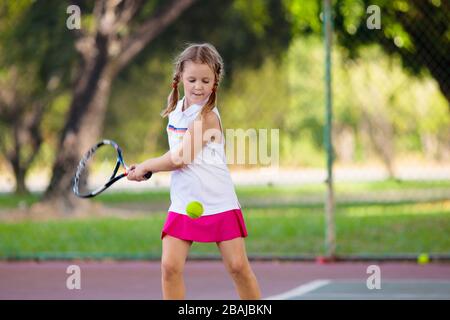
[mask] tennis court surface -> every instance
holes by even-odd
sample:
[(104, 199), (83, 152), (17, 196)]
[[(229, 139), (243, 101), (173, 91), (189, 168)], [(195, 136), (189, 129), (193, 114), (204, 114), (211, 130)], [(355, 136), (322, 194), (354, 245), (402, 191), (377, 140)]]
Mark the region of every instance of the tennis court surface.
[[(326, 300), (383, 299), (406, 300), (413, 299), (450, 300), (450, 263), (432, 263), (421, 265), (409, 262), (345, 262), (322, 264), (311, 262), (252, 261), (252, 266), (260, 283), (263, 299), (302, 300)], [(138, 299), (161, 300), (160, 266), (158, 261), (86, 261), (10, 262), (2, 261), (0, 265), (0, 300), (17, 299), (54, 299), (61, 300), (84, 299)], [(230, 277), (220, 261), (205, 261), (189, 260), (186, 265), (185, 275), (186, 287), (186, 299), (195, 300), (233, 300), (238, 298)], [(71, 265), (79, 265), (80, 289), (68, 289), (67, 280), (72, 274), (66, 272)], [(379, 288), (369, 289), (367, 281), (372, 274), (366, 272), (370, 265), (377, 265), (380, 271)]]

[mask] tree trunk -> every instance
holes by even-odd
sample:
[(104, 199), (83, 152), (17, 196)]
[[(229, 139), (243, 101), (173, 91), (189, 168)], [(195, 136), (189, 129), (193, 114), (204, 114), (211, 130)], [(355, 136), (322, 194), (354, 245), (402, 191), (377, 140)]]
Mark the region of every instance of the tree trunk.
[(72, 211), (76, 206), (80, 204), (80, 200), (74, 196), (71, 191), (72, 185), (72, 179), (76, 167), (82, 155), (96, 140), (100, 136), (110, 91), (113, 76), (106, 64), (107, 60), (106, 43), (100, 37), (97, 38), (98, 50), (97, 54), (91, 61), (87, 61), (75, 88), (75, 93), (70, 108), (67, 121), (61, 137), (58, 149), (58, 155), (53, 167), (51, 180), (49, 186), (44, 195), (44, 201), (54, 203), (59, 202), (57, 207), (61, 208), (66, 212)]
[[(69, 121), (70, 128), (60, 143), (60, 157), (58, 157), (53, 168), (53, 175), (48, 188), (43, 199), (53, 202), (58, 201), (63, 201), (63, 207), (69, 211), (71, 210), (82, 201), (75, 197), (72, 192), (72, 179), (77, 165), (82, 156), (91, 146), (97, 142), (98, 137), (100, 137), (111, 86), (111, 79), (107, 75), (100, 79), (98, 88), (88, 105), (88, 109), (84, 117), (80, 119), (77, 123), (73, 120)], [(79, 97), (75, 97), (72, 105), (76, 105)]]
[(29, 194), (29, 190), (26, 186), (25, 180), (26, 172), (24, 169), (19, 166), (17, 162), (13, 162), (13, 169), (16, 182), (15, 193), (15, 194), (20, 195), (24, 195)]
[(20, 172), (15, 172), (16, 182), (15, 194), (18, 195), (26, 195), (30, 193), (25, 183), (25, 175), (23, 171), (18, 171)]
[[(13, 168), (13, 170), (16, 182), (16, 186), (15, 193), (21, 195), (29, 193), (25, 183), (26, 168), (21, 165), (21, 138), (23, 134), (21, 124), (21, 113), (16, 113), (13, 120), (14, 126), (13, 124), (14, 147), (8, 155), (8, 159)], [(22, 108), (18, 108), (19, 111)]]
[(367, 110), (362, 110), (363, 119), (364, 119), (367, 126), (367, 133), (373, 146), (375, 151), (380, 157), (383, 162), (388, 173), (390, 179), (396, 179), (394, 164), (394, 137), (392, 124), (386, 119), (381, 115), (369, 114)]
[(333, 137), (335, 149), (336, 154), (338, 159), (343, 163), (353, 163), (355, 156), (355, 137), (353, 129), (349, 126), (344, 125), (340, 126), (336, 125), (333, 133)]

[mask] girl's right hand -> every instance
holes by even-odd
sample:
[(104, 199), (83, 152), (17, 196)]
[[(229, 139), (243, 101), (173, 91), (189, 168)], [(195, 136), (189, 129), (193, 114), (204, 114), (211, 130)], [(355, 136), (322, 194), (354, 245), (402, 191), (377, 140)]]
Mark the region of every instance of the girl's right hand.
[(128, 170), (127, 179), (131, 181), (137, 180), (136, 179), (136, 177), (134, 175), (134, 169), (135, 169), (137, 165), (135, 164), (131, 164), (133, 165), (129, 166)]

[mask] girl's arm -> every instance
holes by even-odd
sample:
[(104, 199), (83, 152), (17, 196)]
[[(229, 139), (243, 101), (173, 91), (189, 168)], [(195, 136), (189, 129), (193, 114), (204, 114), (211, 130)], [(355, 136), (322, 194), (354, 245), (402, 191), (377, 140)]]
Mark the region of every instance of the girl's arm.
[(170, 150), (160, 157), (151, 158), (138, 165), (134, 165), (130, 166), (130, 171), (128, 177), (127, 175), (128, 180), (142, 181), (145, 180), (144, 175), (150, 171), (154, 173), (162, 171), (171, 171), (180, 169), (190, 164), (208, 141), (219, 141), (221, 134), (219, 119), (215, 113), (212, 111), (200, 118), (200, 116), (191, 123), (183, 137), (182, 143), (174, 150)]

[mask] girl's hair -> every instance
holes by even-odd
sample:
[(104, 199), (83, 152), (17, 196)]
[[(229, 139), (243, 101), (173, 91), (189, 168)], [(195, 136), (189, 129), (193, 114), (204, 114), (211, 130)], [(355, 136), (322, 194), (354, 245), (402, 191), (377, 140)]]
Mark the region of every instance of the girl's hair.
[(208, 65), (213, 71), (215, 76), (213, 88), (208, 100), (201, 110), (201, 114), (202, 116), (213, 109), (216, 104), (217, 90), (219, 83), (223, 76), (224, 70), (223, 61), (220, 55), (214, 46), (208, 43), (201, 44), (189, 44), (177, 58), (175, 62), (175, 67), (172, 85), (172, 90), (168, 98), (168, 103), (166, 108), (160, 114), (165, 117), (175, 109), (179, 98), (178, 85), (180, 81), (184, 67), (186, 61), (191, 61), (195, 63), (203, 63)]

